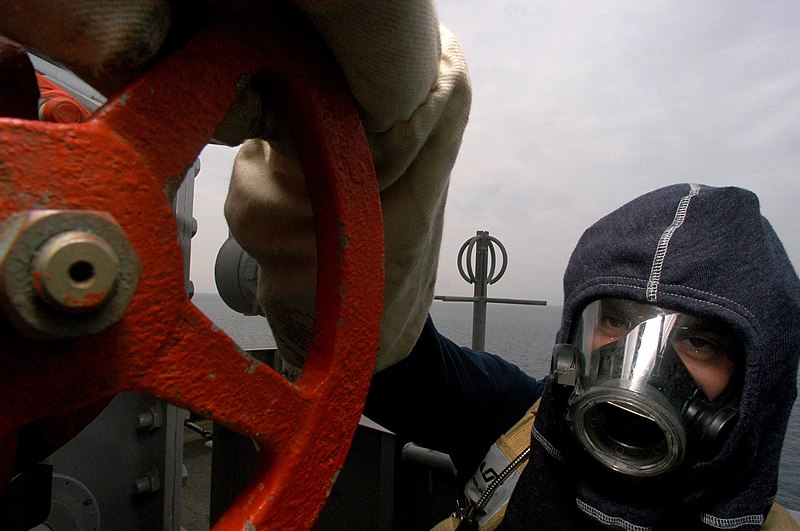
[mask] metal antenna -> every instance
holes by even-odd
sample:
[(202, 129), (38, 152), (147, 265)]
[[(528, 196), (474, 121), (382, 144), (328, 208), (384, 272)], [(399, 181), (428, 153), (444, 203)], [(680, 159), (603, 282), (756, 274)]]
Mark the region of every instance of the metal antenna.
[[(441, 295), (436, 295), (434, 299), (449, 302), (473, 302), (472, 350), (481, 351), (485, 349), (485, 336), (487, 303), (519, 304), (528, 305), (546, 305), (547, 301), (541, 300), (494, 298), (487, 296), (488, 285), (496, 283), (504, 274), (507, 266), (508, 256), (505, 247), (497, 238), (490, 236), (488, 231), (477, 231), (475, 236), (465, 241), (459, 252), (457, 261), (459, 272), (466, 282), (474, 285), (474, 297), (465, 297)], [(499, 248), (502, 258), (502, 265), (497, 273), (497, 253), (495, 246)], [(473, 263), (473, 251), (475, 257)]]

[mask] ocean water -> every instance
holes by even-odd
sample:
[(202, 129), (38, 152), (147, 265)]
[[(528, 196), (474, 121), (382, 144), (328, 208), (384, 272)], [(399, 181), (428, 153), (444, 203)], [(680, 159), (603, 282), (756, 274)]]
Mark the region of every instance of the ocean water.
[[(516, 364), (529, 374), (538, 378), (542, 377), (548, 372), (551, 352), (560, 321), (561, 306), (529, 306), (494, 304), (487, 307), (486, 350), (501, 356)], [(274, 340), (263, 318), (243, 316), (228, 308), (216, 294), (196, 294), (192, 300), (209, 318), (243, 348), (275, 348)], [(781, 460), (781, 467), (777, 501), (789, 509), (800, 510), (800, 406), (796, 405), (791, 415)], [(458, 344), (467, 345), (471, 344), (472, 304), (435, 301), (431, 310), (431, 314), (439, 330)]]

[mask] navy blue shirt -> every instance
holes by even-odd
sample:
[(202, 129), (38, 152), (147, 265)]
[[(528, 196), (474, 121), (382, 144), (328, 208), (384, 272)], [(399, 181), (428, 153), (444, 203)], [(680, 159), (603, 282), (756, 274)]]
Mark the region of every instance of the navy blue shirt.
[(407, 358), (373, 376), (364, 414), (393, 432), (420, 445), (449, 454), (462, 480), (466, 480), (477, 468), (491, 445), (520, 419), (544, 391), (545, 381), (532, 378), (515, 365), (495, 355), (458, 346), (438, 332), (429, 316), (415, 346)]

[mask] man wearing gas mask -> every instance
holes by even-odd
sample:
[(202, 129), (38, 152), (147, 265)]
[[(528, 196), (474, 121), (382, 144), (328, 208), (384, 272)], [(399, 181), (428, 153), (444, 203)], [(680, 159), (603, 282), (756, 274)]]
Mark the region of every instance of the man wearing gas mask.
[[(572, 255), (564, 277), (565, 304), (549, 378), (537, 382), (497, 357), (459, 347), (437, 333), (430, 319), (409, 358), (375, 376), (366, 411), (394, 430), (449, 453), (467, 484), (465, 506), (439, 529), (602, 529), (798, 529), (784, 509), (774, 504), (780, 453), (790, 411), (795, 398), (800, 338), (800, 282), (771, 225), (761, 216), (756, 195), (741, 189), (682, 184), (660, 189), (635, 199), (597, 222), (584, 233)], [(490, 467), (503, 482), (480, 473)]]
[[(797, 332), (800, 283), (777, 237), (759, 211), (756, 196), (740, 189), (677, 185), (642, 196), (599, 221), (580, 239), (565, 274), (565, 305), (559, 341), (569, 341), (575, 351), (573, 366), (567, 367), (568, 351), (560, 346), (555, 349), (551, 387), (545, 395), (534, 433), (567, 452), (566, 464), (533, 444), (531, 467), (559, 477), (561, 504), (571, 489), (580, 512), (601, 521), (613, 518), (647, 528), (666, 524), (716, 528), (759, 528), (775, 494), (780, 450), (795, 391), (800, 336)], [(578, 466), (572, 486), (568, 487), (559, 468)], [(529, 511), (512, 501), (510, 522)], [(527, 477), (517, 488), (522, 492), (537, 490)], [(600, 465), (596, 471), (583, 458), (587, 454)], [(597, 482), (608, 481), (604, 489)]]
[(545, 494), (575, 528), (587, 520), (632, 529), (657, 528), (760, 528), (775, 496), (780, 451), (791, 406), (794, 401), (799, 350), (800, 282), (776, 235), (760, 213), (756, 196), (741, 189), (676, 185), (644, 195), (597, 222), (580, 239), (564, 276), (565, 306), (558, 340), (570, 345), (555, 348), (551, 383), (543, 398), (535, 426), (528, 474), (524, 474), (510, 505), (508, 524), (552, 514), (543, 506), (523, 502), (523, 498)]

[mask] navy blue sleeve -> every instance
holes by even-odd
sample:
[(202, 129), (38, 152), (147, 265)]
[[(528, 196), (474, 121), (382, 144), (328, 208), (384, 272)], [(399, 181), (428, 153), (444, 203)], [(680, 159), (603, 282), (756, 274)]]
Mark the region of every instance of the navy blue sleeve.
[(429, 316), (416, 345), (407, 358), (373, 377), (364, 414), (397, 434), (420, 445), (449, 454), (461, 476), (475, 471), (492, 443), (518, 421), (543, 392), (546, 380), (538, 381), (526, 374), (515, 365), (497, 356), (460, 347), (439, 333)]

